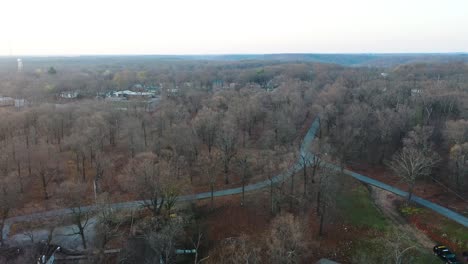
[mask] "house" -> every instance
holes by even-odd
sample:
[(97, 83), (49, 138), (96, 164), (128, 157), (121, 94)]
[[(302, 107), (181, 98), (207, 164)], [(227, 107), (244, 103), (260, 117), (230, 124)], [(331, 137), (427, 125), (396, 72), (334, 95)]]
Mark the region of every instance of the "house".
[(13, 106), (15, 105), (15, 99), (14, 99), (10, 97), (0, 97), (0, 107)]
[(19, 108), (24, 107), (27, 103), (28, 102), (24, 99), (15, 99), (14, 102), (15, 100), (14, 106), (15, 104), (15, 107)]
[(421, 94), (422, 92), (422, 90), (420, 89), (411, 89), (411, 96), (416, 96)]
[(148, 97), (154, 97), (155, 93), (153, 92), (137, 92), (129, 90), (126, 90), (122, 91), (114, 91), (108, 94), (108, 97)]
[(61, 98), (70, 99), (74, 99), (78, 97), (79, 95), (80, 94), (76, 91), (63, 91), (65, 92), (61, 92), (60, 95)]

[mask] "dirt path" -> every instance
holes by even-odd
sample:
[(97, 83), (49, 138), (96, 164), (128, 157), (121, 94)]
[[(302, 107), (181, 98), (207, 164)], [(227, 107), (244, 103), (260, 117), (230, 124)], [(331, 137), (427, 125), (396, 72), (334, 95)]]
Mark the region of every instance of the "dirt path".
[(432, 249), (435, 244), (427, 235), (415, 228), (408, 224), (406, 220), (399, 214), (395, 205), (395, 201), (404, 199), (403, 198), (392, 193), (378, 188), (371, 185), (372, 196), (376, 205), (389, 220), (400, 230), (406, 234), (413, 238), (423, 247), (428, 249)]

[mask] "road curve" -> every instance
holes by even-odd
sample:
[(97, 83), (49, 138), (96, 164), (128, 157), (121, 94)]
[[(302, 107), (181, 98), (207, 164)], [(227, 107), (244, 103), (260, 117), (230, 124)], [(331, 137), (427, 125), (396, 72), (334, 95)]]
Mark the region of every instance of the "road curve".
[[(3, 232), (4, 240), (8, 237), (11, 224), (18, 222), (26, 222), (46, 218), (61, 216), (71, 213), (71, 207), (26, 215), (11, 217), (6, 220)], [(463, 225), (468, 228), (468, 218), (451, 210), (417, 196), (413, 195), (411, 200), (444, 216)], [(287, 170), (269, 179), (245, 186), (245, 192), (262, 189), (268, 186), (272, 183), (282, 182), (292, 174), (302, 169), (302, 163), (299, 156), (297, 161)], [(408, 197), (408, 193), (392, 186), (368, 177), (345, 169), (344, 173), (364, 183), (369, 184), (404, 197)], [(311, 162), (313, 154), (308, 150), (313, 141), (320, 125), (320, 121), (317, 117), (311, 125), (303, 139), (300, 149), (300, 154), (308, 157)], [(178, 201), (190, 201), (211, 198), (211, 192), (204, 192), (202, 193), (178, 196)], [(112, 208), (119, 209), (141, 207), (143, 201), (134, 201), (111, 204)], [(214, 197), (218, 197), (242, 193), (241, 187), (214, 191)], [(95, 205), (81, 207), (82, 211), (90, 211), (96, 208)], [(333, 164), (327, 163), (326, 166), (335, 170), (340, 170), (340, 167)]]

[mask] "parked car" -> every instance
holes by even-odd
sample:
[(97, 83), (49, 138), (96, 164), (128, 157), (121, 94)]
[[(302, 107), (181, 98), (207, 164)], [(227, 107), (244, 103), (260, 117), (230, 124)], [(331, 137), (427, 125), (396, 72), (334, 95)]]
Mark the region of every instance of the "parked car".
[(458, 261), (455, 254), (450, 251), (446, 246), (442, 245), (435, 245), (433, 249), (435, 255), (436, 255), (440, 258), (447, 264), (460, 264), (462, 263)]

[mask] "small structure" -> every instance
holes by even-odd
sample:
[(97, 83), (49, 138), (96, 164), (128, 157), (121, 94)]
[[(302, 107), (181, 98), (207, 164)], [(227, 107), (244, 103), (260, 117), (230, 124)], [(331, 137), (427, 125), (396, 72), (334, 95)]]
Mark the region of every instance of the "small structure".
[(78, 97), (79, 93), (76, 91), (64, 91), (66, 92), (61, 92), (60, 96), (61, 98), (70, 99), (74, 99)]
[(114, 91), (110, 93), (109, 93), (108, 97), (135, 97), (139, 96), (146, 97), (152, 97), (156, 94), (153, 92), (137, 92), (129, 90), (125, 90), (123, 91)]
[(18, 58), (17, 61), (17, 70), (18, 72), (22, 72), (23, 70), (23, 64), (22, 59)]
[(416, 96), (422, 94), (422, 90), (420, 89), (411, 89), (411, 96)]
[(25, 106), (27, 102), (25, 99), (15, 99), (14, 101), (15, 101), (14, 105), (16, 106), (14, 107), (20, 108)]
[(15, 104), (15, 99), (14, 99), (10, 97), (0, 97), (0, 107), (14, 106)]
[(167, 97), (176, 96), (178, 95), (179, 91), (179, 87), (177, 86), (174, 88), (169, 88), (165, 89), (165, 94)]

